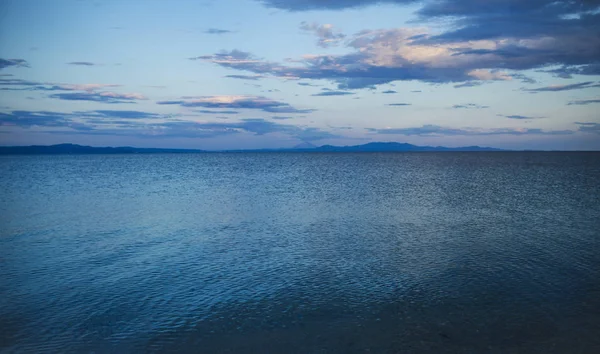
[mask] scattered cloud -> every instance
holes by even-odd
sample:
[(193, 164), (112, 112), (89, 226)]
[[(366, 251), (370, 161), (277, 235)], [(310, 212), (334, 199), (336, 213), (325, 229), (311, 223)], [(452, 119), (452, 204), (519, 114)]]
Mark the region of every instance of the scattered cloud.
[(135, 93), (126, 93), (122, 94), (113, 92), (80, 92), (76, 93), (58, 93), (49, 95), (50, 98), (54, 98), (62, 100), (77, 101), (91, 101), (96, 102), (113, 104), (124, 103), (135, 103), (136, 100), (144, 100), (146, 99), (143, 95)]
[(77, 61), (75, 62), (71, 62), (66, 64), (72, 65), (83, 66), (93, 66), (98, 64), (96, 64), (91, 62), (81, 61)]
[(205, 29), (204, 33), (209, 34), (214, 34), (219, 35), (223, 34), (232, 33), (232, 31), (224, 29), (210, 28), (206, 30)]
[(475, 81), (519, 80), (532, 84), (534, 80), (520, 73), (525, 70), (542, 70), (547, 67), (560, 68), (552, 70), (563, 75), (600, 75), (600, 13), (597, 0), (534, 0), (530, 1), (500, 0), (483, 2), (474, 0), (353, 0), (328, 1), (308, 0), (260, 0), (264, 5), (288, 11), (304, 11), (321, 9), (336, 10), (380, 4), (419, 4), (416, 23), (425, 24), (444, 20), (446, 31), (432, 30), (422, 27), (365, 30), (348, 37), (335, 36), (330, 27), (304, 23), (303, 28), (314, 32), (323, 31), (318, 37), (328, 43), (344, 44), (349, 51), (344, 54), (307, 55), (288, 61), (291, 65), (263, 60), (248, 53), (243, 58), (235, 55), (243, 52), (235, 51), (197, 57), (224, 67), (283, 78), (294, 78), (312, 80), (327, 80), (338, 84), (338, 89), (355, 89), (371, 87), (400, 80), (409, 81), (414, 80), (431, 83), (454, 83), (464, 88), (466, 82)]
[(586, 82), (582, 82), (573, 84), (561, 85), (553, 85), (542, 87), (535, 88), (531, 89), (523, 88), (522, 91), (535, 92), (552, 92), (572, 90), (583, 89), (587, 88), (600, 87), (600, 83), (596, 83), (592, 81), (588, 81)]
[(424, 136), (453, 136), (498, 135), (567, 135), (575, 133), (569, 130), (553, 131), (546, 131), (541, 129), (521, 128), (499, 128), (491, 129), (469, 128), (454, 128), (435, 125), (424, 125), (420, 127), (402, 128), (367, 129), (370, 131), (379, 134), (409, 135)]
[(467, 104), (453, 105), (452, 108), (457, 109), (485, 109), (490, 107), (488, 106), (480, 105), (472, 103), (465, 103)]
[(391, 90), (386, 90), (381, 92), (384, 94), (393, 94), (397, 93), (397, 91)]
[(320, 25), (317, 23), (312, 23), (302, 22), (300, 25), (300, 29), (304, 31), (310, 32), (317, 36), (318, 40), (317, 45), (321, 47), (326, 48), (339, 45), (342, 40), (347, 36), (334, 30), (333, 25), (327, 24)]
[(161, 101), (155, 102), (160, 105), (179, 105), (183, 107), (225, 108), (230, 109), (256, 109), (272, 113), (310, 113), (314, 111), (313, 109), (297, 109), (286, 103), (259, 96), (185, 96), (181, 100)]
[(584, 105), (596, 103), (600, 103), (600, 98), (599, 99), (595, 99), (577, 100), (571, 101), (567, 104), (570, 105)]
[(9, 67), (29, 67), (29, 65), (27, 61), (23, 59), (6, 59), (0, 58), (0, 69), (3, 69)]
[(331, 91), (327, 90), (329, 91), (318, 92), (320, 93), (313, 94), (310, 96), (336, 96), (351, 95), (355, 94), (353, 92), (343, 91)]

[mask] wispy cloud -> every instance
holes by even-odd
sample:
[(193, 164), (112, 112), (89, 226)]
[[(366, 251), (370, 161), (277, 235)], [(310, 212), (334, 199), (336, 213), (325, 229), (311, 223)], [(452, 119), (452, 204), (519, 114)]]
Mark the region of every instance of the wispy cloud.
[(155, 102), (160, 105), (179, 105), (183, 107), (225, 108), (228, 109), (255, 109), (273, 113), (311, 113), (315, 109), (297, 109), (286, 103), (270, 99), (260, 96), (184, 96), (181, 100), (161, 101)]
[(573, 131), (567, 130), (552, 130), (548, 131), (540, 129), (522, 128), (499, 128), (491, 129), (469, 128), (458, 128), (446, 127), (435, 125), (424, 125), (420, 127), (400, 128), (390, 128), (378, 129), (370, 128), (369, 131), (379, 134), (409, 135), (424, 136), (451, 136), (502, 135), (566, 135), (573, 134)]
[(485, 109), (490, 107), (488, 106), (475, 104), (473, 103), (467, 103), (465, 104), (453, 105), (452, 108), (455, 109)]
[(382, 91), (381, 93), (386, 94), (394, 94), (398, 92), (394, 90), (384, 90), (386, 91)]
[(578, 130), (582, 132), (598, 134), (600, 134), (600, 123), (588, 122), (575, 122), (575, 124), (579, 125), (579, 126)]
[(310, 95), (313, 96), (338, 96), (351, 95), (355, 94), (353, 92), (343, 91), (325, 91)]
[(112, 104), (125, 103), (135, 103), (136, 100), (144, 100), (146, 99), (143, 95), (135, 93), (122, 93), (124, 94), (113, 92), (80, 92), (76, 93), (58, 93), (49, 95), (48, 97), (62, 100), (77, 101), (89, 101)]
[(204, 33), (209, 34), (214, 34), (219, 35), (223, 34), (232, 33), (232, 31), (230, 30), (214, 28), (210, 28), (206, 30), (205, 29)]
[(26, 60), (22, 59), (6, 59), (0, 58), (0, 69), (4, 69), (5, 68), (14, 66), (15, 67), (29, 67), (29, 64)]
[(264, 78), (264, 76), (262, 75), (227, 75), (224, 77), (229, 78), (246, 80), (258, 80)]
[(531, 89), (523, 88), (522, 91), (535, 92), (552, 92), (572, 90), (583, 89), (587, 88), (600, 87), (600, 84), (596, 83), (592, 81), (582, 82), (573, 84), (563, 85), (553, 85), (542, 87), (535, 88)]
[(541, 119), (546, 117), (538, 116), (534, 116), (516, 115), (497, 115), (499, 116), (511, 119), (522, 120)]
[(385, 104), (388, 106), (397, 106), (395, 107), (404, 106), (409, 106), (412, 104), (408, 103), (391, 103), (389, 104)]
[(75, 61), (77, 62), (72, 62), (66, 63), (70, 65), (83, 66), (93, 66), (98, 64), (96, 64), (91, 62), (81, 61)]
[(325, 48), (333, 46), (337, 46), (346, 36), (342, 33), (338, 32), (334, 30), (333, 25), (329, 24), (323, 24), (302, 22), (300, 25), (300, 29), (304, 31), (310, 32), (317, 36), (318, 39), (317, 44), (319, 46)]
[(600, 98), (598, 99), (593, 99), (577, 100), (571, 101), (566, 105), (585, 105), (597, 103), (600, 103)]
[(194, 112), (205, 114), (236, 114), (240, 113), (238, 111), (228, 110), (222, 110), (216, 111), (218, 110), (194, 110)]

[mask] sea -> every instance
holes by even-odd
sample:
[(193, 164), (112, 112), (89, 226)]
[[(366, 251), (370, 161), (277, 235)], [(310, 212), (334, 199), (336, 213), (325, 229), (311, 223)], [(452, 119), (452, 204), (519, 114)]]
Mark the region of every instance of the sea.
[(600, 353), (600, 153), (572, 152), (244, 153), (0, 156), (0, 353), (523, 353)]

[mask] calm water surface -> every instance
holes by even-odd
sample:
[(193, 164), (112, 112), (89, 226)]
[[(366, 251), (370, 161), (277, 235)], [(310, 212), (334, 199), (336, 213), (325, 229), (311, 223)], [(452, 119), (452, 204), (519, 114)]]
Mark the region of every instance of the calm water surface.
[(600, 353), (600, 153), (385, 153), (379, 154), (217, 153), (177, 155), (53, 156), (0, 156), (0, 352), (197, 352), (320, 353), (387, 352)]

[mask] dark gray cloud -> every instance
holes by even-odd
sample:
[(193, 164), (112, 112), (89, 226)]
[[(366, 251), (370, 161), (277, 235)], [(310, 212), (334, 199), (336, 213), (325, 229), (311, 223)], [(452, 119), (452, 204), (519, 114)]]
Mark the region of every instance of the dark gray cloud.
[(300, 25), (301, 30), (313, 33), (318, 39), (316, 44), (321, 47), (326, 48), (339, 45), (346, 36), (342, 33), (336, 31), (331, 24), (323, 24), (302, 22)]
[(311, 113), (315, 109), (298, 109), (284, 102), (274, 100), (259, 96), (203, 96), (191, 97), (184, 97), (180, 100), (162, 101), (155, 102), (160, 105), (179, 105), (183, 107), (201, 107), (215, 109), (213, 108), (236, 109), (255, 109), (273, 113)]
[(392, 103), (388, 104), (385, 105), (389, 106), (409, 106), (412, 104), (408, 103)]
[(15, 67), (29, 67), (29, 65), (27, 61), (23, 59), (6, 59), (0, 58), (0, 69), (4, 69), (5, 68), (14, 66)]
[(592, 81), (588, 81), (586, 82), (582, 82), (573, 84), (561, 85), (554, 85), (548, 86), (529, 89), (525, 88), (521, 89), (524, 91), (533, 92), (550, 92), (563, 91), (572, 90), (583, 89), (587, 88), (600, 87), (600, 84), (596, 83)]
[(586, 100), (577, 100), (571, 101), (567, 104), (570, 105), (585, 105), (589, 104), (600, 103), (600, 99), (588, 99)]
[(50, 98), (54, 98), (62, 100), (77, 101), (89, 101), (112, 104), (125, 103), (136, 103), (135, 100), (142, 100), (146, 98), (141, 95), (137, 94), (123, 94), (112, 92), (75, 92), (71, 93), (58, 93), (49, 95)]
[(467, 104), (453, 105), (452, 108), (457, 109), (485, 109), (490, 107), (488, 106), (480, 105), (472, 103), (465, 103)]
[(216, 34), (218, 35), (223, 34), (232, 33), (232, 31), (224, 29), (210, 28), (206, 30), (205, 29), (204, 33), (209, 34)]
[(598, 134), (600, 134), (600, 123), (588, 122), (575, 122), (575, 124), (579, 125), (579, 126), (578, 130), (582, 132)]
[(90, 62), (81, 61), (77, 61), (75, 62), (71, 62), (66, 64), (72, 65), (83, 66), (92, 66), (97, 65), (97, 64)]
[(386, 91), (382, 91), (381, 93), (386, 94), (393, 94), (397, 93), (397, 91), (391, 90), (384, 90)]
[(355, 94), (353, 92), (343, 91), (331, 91), (327, 90), (319, 93), (313, 94), (310, 96), (336, 96), (351, 95)]
[(246, 80), (258, 80), (262, 78), (264, 78), (264, 76), (260, 75), (227, 75), (224, 77), (229, 78), (239, 79)]
[(461, 128), (453, 128), (434, 125), (424, 125), (420, 127), (402, 128), (374, 129), (374, 128), (367, 129), (373, 133), (382, 134), (428, 136), (474, 136), (481, 135), (485, 136), (490, 135), (567, 135), (575, 133), (571, 130), (551, 131), (547, 131), (540, 129), (507, 128), (485, 129)]

